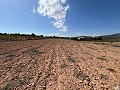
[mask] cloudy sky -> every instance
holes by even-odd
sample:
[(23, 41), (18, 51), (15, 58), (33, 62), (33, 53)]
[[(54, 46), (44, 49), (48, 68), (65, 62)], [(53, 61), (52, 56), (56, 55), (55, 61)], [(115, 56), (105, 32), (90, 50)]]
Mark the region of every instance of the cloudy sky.
[(33, 33), (43, 35), (50, 35), (65, 36), (69, 36), (88, 35), (103, 35), (116, 33), (120, 33), (120, 0), (0, 0), (0, 32), (13, 33), (24, 33), (29, 34)]

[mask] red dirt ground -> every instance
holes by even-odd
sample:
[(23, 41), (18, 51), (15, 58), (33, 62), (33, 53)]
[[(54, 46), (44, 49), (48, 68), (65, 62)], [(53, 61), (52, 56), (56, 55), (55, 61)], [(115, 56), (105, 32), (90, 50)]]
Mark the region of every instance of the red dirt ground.
[(53, 39), (50, 39), (46, 40), (40, 40), (22, 41), (0, 42), (0, 90), (120, 90), (120, 43), (116, 43), (84, 42), (68, 40), (54, 39)]

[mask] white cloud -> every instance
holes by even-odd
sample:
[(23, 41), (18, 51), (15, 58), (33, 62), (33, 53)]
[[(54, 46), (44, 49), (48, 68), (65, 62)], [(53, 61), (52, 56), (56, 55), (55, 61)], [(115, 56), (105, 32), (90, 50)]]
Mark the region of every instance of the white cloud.
[(61, 4), (62, 2), (63, 4), (66, 3), (66, 0), (61, 0)]
[(58, 31), (67, 32), (67, 30), (68, 26), (64, 26)]
[(33, 5), (33, 13), (36, 13), (35, 8)]
[[(57, 28), (61, 30), (58, 31), (61, 31), (66, 32), (67, 30), (67, 26), (63, 25), (65, 24), (65, 22), (67, 11), (70, 7), (68, 6), (70, 5), (66, 5), (66, 0), (39, 0), (38, 4), (39, 4), (37, 11), (40, 15), (44, 16), (48, 16), (48, 18), (55, 18), (53, 19), (56, 20), (51, 23)], [(33, 12), (35, 12), (34, 8), (33, 7)]]

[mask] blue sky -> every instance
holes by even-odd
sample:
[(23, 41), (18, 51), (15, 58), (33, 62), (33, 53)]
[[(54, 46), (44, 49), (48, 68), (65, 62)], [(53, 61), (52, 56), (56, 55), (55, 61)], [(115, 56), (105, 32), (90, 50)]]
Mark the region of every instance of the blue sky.
[[(78, 36), (79, 34), (82, 35), (103, 35), (116, 33), (120, 33), (120, 0), (66, 0), (61, 0), (62, 4), (61, 2), (60, 7), (62, 6), (62, 9), (58, 9), (60, 8), (58, 7), (53, 8), (53, 6), (48, 8), (50, 8), (54, 11), (54, 10), (57, 11), (57, 15), (56, 13), (48, 14), (48, 12), (50, 13), (52, 12), (48, 9), (47, 14), (45, 11), (41, 10), (40, 9), (41, 5), (44, 7), (44, 5), (48, 6), (50, 6), (43, 1), (45, 1), (47, 0), (0, 0), (0, 32), (15, 33), (26, 33), (30, 34), (33, 33), (41, 35), (50, 35), (69, 36)], [(50, 2), (55, 1), (60, 1), (58, 0), (50, 0)], [(38, 5), (38, 1), (41, 1), (41, 4), (39, 3)], [(35, 12), (34, 14), (33, 10), (34, 8)], [(57, 2), (56, 2), (57, 4), (59, 3)]]

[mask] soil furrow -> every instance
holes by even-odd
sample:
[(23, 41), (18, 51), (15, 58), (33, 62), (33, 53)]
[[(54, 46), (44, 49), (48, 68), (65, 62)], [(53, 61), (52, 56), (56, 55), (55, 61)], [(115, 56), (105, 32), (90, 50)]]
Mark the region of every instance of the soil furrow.
[(24, 41), (6, 42), (2, 42), (0, 45), (1, 52), (0, 50), (1, 55), (0, 56), (0, 90), (119, 90), (120, 88), (120, 55), (119, 51), (120, 49), (119, 47), (120, 43), (116, 42), (115, 43), (93, 42), (85, 42), (69, 40), (55, 39), (48, 39), (44, 40), (38, 40)]

